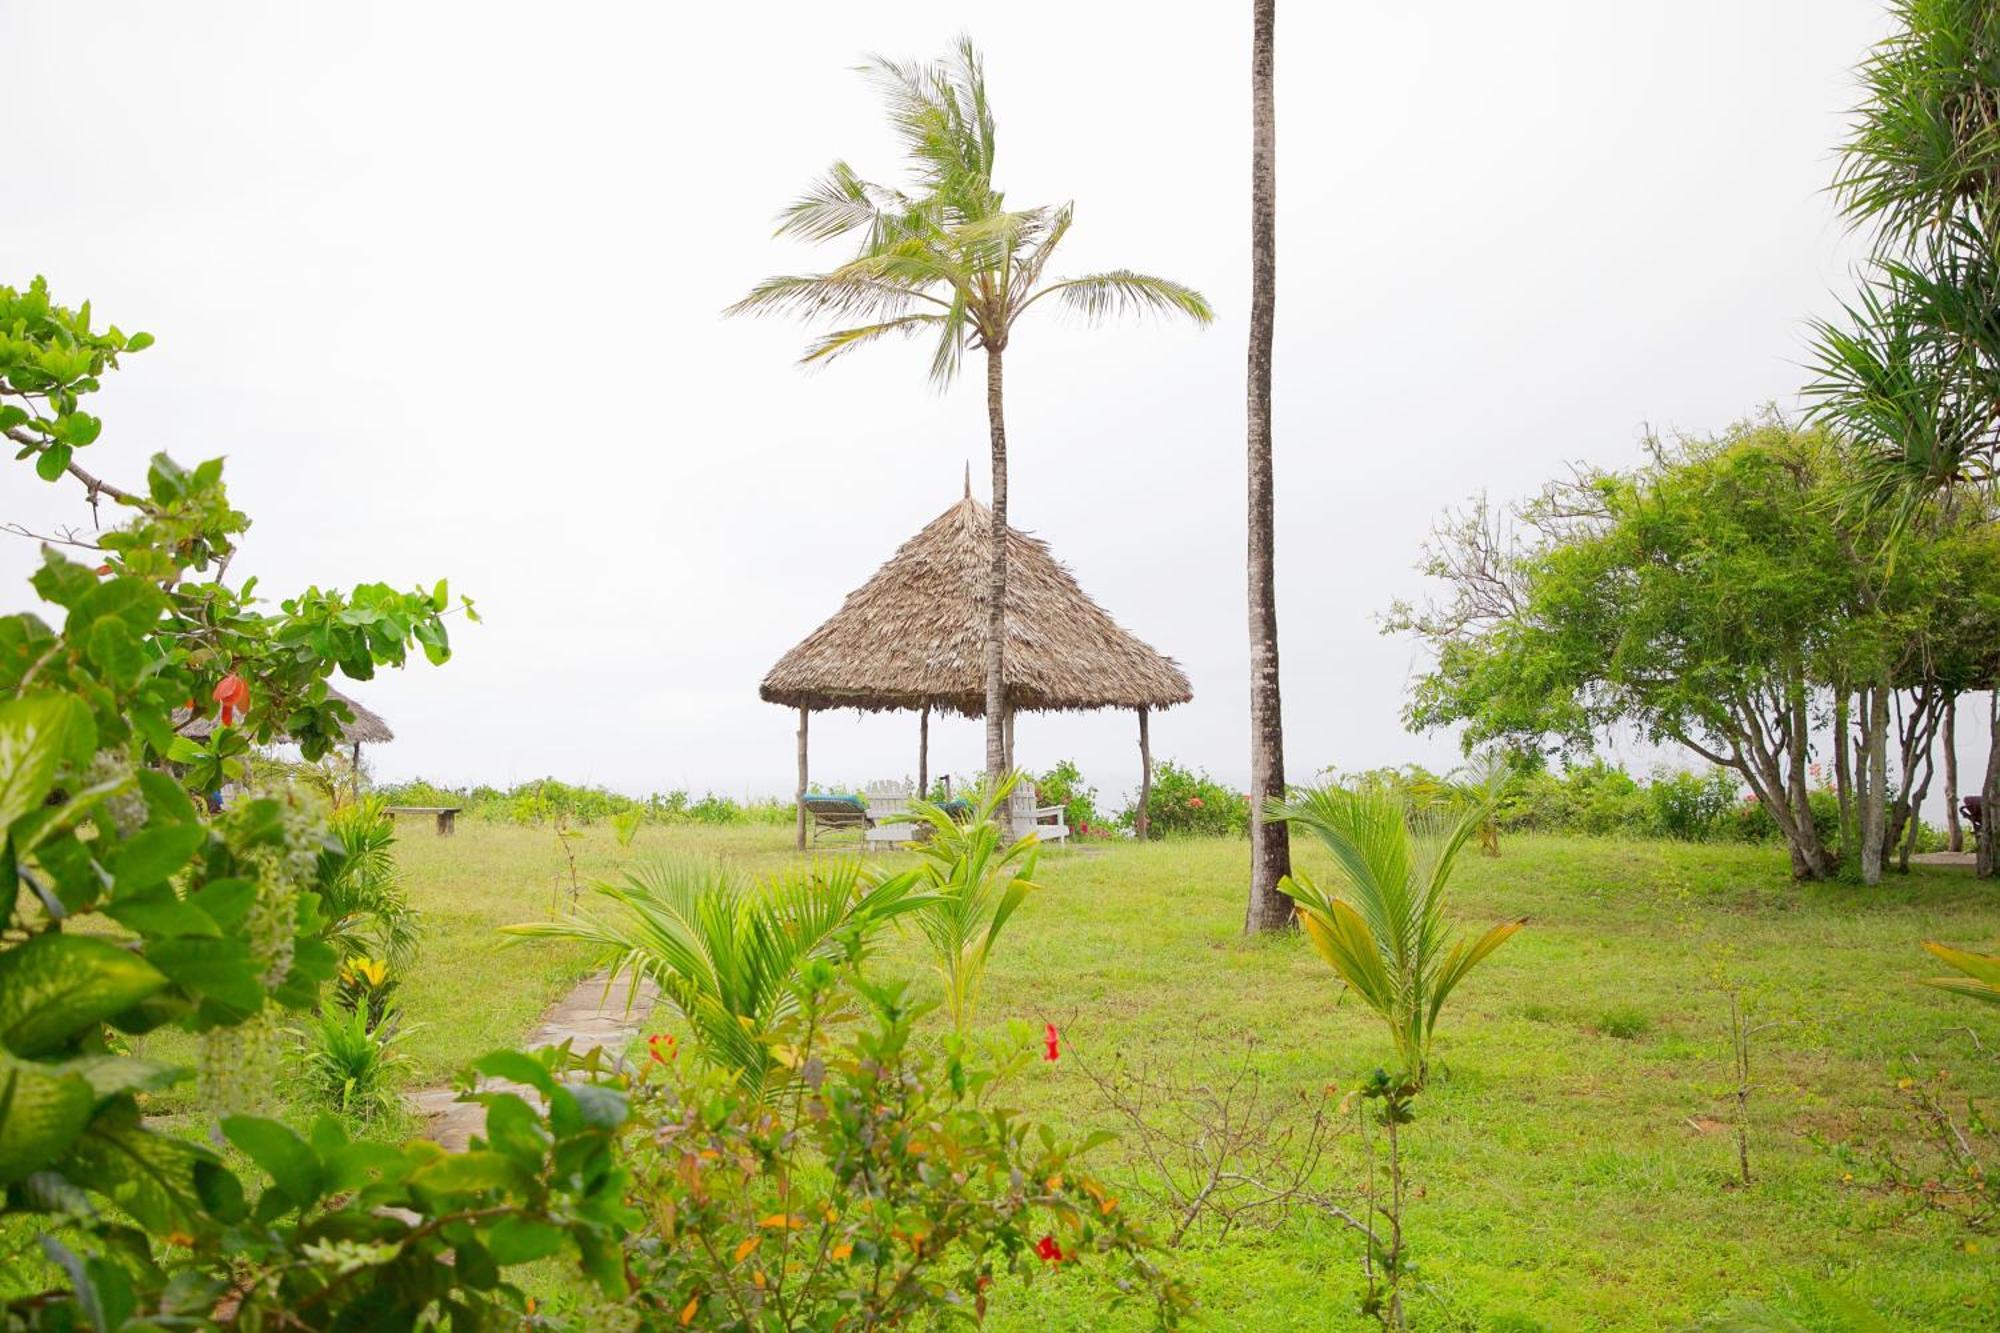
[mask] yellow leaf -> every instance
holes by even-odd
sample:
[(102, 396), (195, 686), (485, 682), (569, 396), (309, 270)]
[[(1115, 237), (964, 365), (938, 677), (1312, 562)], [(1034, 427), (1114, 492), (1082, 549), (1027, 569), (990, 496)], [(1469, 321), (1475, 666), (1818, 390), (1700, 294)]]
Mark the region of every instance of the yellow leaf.
[(773, 1214), (760, 1219), (758, 1227), (777, 1230), (790, 1229), (802, 1229), (808, 1224), (804, 1218), (795, 1214)]
[(1118, 1202), (1116, 1198), (1105, 1197), (1100, 1205), (1100, 1209), (1101, 1213), (1107, 1215), (1113, 1211), (1116, 1207)]
[(835, 1261), (842, 1261), (850, 1257), (853, 1251), (853, 1246), (849, 1243), (842, 1243), (833, 1246), (829, 1252), (829, 1257)]
[(1048, 1178), (1045, 1184), (1047, 1189), (1051, 1192), (1058, 1192), (1062, 1190), (1064, 1183), (1064, 1178), (1062, 1174), (1058, 1173)]
[(690, 1299), (680, 1313), (678, 1321), (680, 1325), (684, 1327), (690, 1325), (699, 1307), (699, 1295)]
[(741, 1242), (734, 1252), (733, 1263), (740, 1263), (761, 1244), (762, 1237), (753, 1235)]

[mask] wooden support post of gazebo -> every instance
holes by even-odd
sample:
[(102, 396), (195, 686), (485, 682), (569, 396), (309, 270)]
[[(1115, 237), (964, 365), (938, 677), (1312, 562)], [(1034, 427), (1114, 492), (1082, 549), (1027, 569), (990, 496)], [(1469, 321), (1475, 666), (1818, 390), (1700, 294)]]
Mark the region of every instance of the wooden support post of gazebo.
[(808, 731), (809, 707), (802, 705), (799, 709), (799, 720), (797, 734), (796, 838), (796, 849), (801, 852), (806, 851), (808, 832), (808, 817), (805, 801), (808, 785)]
[(916, 796), (920, 799), (929, 800), (928, 765), (928, 725), (930, 713), (929, 705), (925, 704), (920, 710), (920, 736), (919, 759), (917, 770)]
[(1149, 739), (1149, 709), (1142, 706), (1137, 709), (1139, 746), (1142, 764), (1142, 778), (1134, 827), (1136, 839), (1143, 840), (1149, 836), (1149, 804), (1152, 781), (1152, 769)]

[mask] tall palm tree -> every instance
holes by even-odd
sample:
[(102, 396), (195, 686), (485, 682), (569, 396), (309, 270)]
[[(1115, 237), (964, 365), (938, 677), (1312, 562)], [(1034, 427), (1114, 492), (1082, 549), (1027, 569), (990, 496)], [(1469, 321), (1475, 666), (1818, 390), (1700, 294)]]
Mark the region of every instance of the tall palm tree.
[(856, 240), (855, 257), (829, 272), (771, 277), (758, 285), (728, 313), (785, 313), (838, 325), (809, 344), (803, 363), (827, 362), (888, 335), (931, 338), (930, 378), (940, 389), (955, 381), (967, 349), (984, 351), (992, 476), (991, 547), (984, 660), (987, 776), (996, 785), (1007, 770), (1004, 652), (1008, 488), (1003, 383), (1004, 356), (1019, 318), (1046, 297), (1092, 324), (1125, 312), (1183, 315), (1205, 325), (1214, 315), (1200, 292), (1170, 280), (1122, 269), (1045, 281), (1046, 266), (1072, 223), (1072, 204), (1009, 210), (993, 179), (996, 137), (980, 54), (964, 37), (949, 58), (921, 63), (873, 58), (862, 68), (883, 94), (892, 127), (908, 158), (909, 189), (871, 183), (841, 161), (782, 213), (776, 234), (814, 241)]
[(1262, 818), (1268, 804), (1285, 796), (1275, 589), (1271, 395), (1275, 300), (1275, 113), (1274, 96), (1275, 0), (1253, 0), (1252, 290), (1248, 355), (1247, 419), (1248, 455), (1248, 598), (1251, 671), (1251, 879), (1245, 933), (1284, 930), (1293, 918), (1292, 902), (1278, 887), (1292, 869), (1287, 825)]

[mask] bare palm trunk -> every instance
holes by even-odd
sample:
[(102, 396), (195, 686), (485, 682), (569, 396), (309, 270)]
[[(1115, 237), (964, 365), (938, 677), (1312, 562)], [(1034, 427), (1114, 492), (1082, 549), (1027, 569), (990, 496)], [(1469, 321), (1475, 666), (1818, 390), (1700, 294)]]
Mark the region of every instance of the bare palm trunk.
[(1837, 804), (1839, 815), (1839, 855), (1844, 863), (1852, 861), (1856, 854), (1857, 841), (1855, 824), (1853, 767), (1850, 752), (1850, 693), (1843, 684), (1836, 686), (1833, 728), (1833, 742)]
[(1293, 917), (1291, 902), (1277, 887), (1290, 868), (1288, 829), (1263, 819), (1266, 802), (1284, 795), (1284, 783), (1278, 642), (1274, 579), (1274, 525), (1271, 396), (1275, 306), (1275, 116), (1274, 93), (1275, 0), (1253, 0), (1253, 50), (1252, 291), (1248, 353), (1247, 422), (1248, 450), (1248, 590), (1251, 685), (1251, 878), (1245, 933), (1285, 929)]
[(1004, 678), (1005, 605), (1007, 582), (1007, 449), (1004, 418), (1002, 348), (987, 347), (987, 398), (991, 459), (991, 549), (987, 605), (987, 628), (984, 657), (985, 689), (986, 774), (990, 789), (1002, 779), (1008, 764)]

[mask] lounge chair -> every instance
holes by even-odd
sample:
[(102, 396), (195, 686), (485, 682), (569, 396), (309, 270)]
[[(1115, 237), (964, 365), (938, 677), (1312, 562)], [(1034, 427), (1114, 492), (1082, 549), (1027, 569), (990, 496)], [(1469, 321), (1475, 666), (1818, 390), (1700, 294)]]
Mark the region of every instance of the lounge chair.
[(809, 792), (803, 798), (803, 804), (812, 824), (811, 841), (816, 845), (825, 837), (847, 832), (867, 834), (869, 823), (867, 809), (859, 799), (849, 795)]

